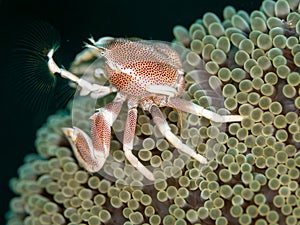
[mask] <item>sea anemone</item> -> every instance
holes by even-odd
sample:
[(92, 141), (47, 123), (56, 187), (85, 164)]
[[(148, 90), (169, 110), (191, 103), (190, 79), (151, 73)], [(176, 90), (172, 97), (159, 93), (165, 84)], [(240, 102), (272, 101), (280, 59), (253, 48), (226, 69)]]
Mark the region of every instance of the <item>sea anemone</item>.
[[(188, 28), (179, 25), (174, 28), (175, 41), (191, 50), (186, 56), (183, 66), (186, 73), (187, 85), (185, 97), (201, 105), (209, 103), (204, 94), (188, 77), (202, 59), (213, 80), (221, 83), (225, 110), (245, 116), (241, 123), (230, 123), (224, 129), (208, 121), (191, 115), (178, 126), (178, 113), (169, 108), (162, 109), (174, 133), (181, 136), (189, 145), (194, 145), (200, 154), (205, 154), (208, 146), (214, 151), (208, 164), (204, 166), (180, 153), (174, 151), (173, 147), (160, 135), (146, 114), (139, 114), (136, 137), (149, 137), (142, 139), (142, 149), (137, 154), (141, 161), (148, 162), (153, 168), (160, 168), (155, 174), (156, 179), (153, 184), (144, 184), (142, 175), (127, 163), (117, 137), (113, 136), (111, 147), (112, 158), (103, 169), (106, 176), (102, 173), (92, 174), (85, 171), (77, 162), (67, 141), (60, 128), (72, 126), (69, 110), (61, 111), (49, 118), (47, 123), (38, 131), (36, 141), (37, 153), (28, 155), (18, 172), (18, 177), (11, 180), (10, 184), (12, 189), (18, 196), (12, 199), (10, 205), (11, 210), (7, 215), (8, 224), (155, 224), (254, 224), (258, 225), (271, 224), (298, 224), (300, 217), (300, 153), (300, 120), (299, 116), (300, 104), (300, 46), (299, 41), (300, 27), (299, 0), (264, 0), (260, 10), (253, 11), (249, 16), (244, 10), (237, 11), (230, 5), (223, 10), (224, 22), (212, 13), (207, 13)], [(196, 132), (192, 126), (196, 124), (202, 124)], [(77, 108), (78, 112), (85, 119), (84, 112)], [(116, 121), (119, 125), (115, 129), (122, 125), (122, 119)], [(90, 102), (82, 102), (83, 109)], [(207, 141), (199, 144), (199, 140)]]

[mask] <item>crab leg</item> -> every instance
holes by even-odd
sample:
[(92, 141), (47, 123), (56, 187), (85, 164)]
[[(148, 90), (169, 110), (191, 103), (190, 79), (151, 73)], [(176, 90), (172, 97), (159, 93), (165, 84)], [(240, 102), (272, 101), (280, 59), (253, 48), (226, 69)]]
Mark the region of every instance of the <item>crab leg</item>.
[(238, 115), (219, 115), (219, 114), (204, 108), (203, 107), (186, 100), (174, 97), (169, 97), (164, 105), (164, 106), (168, 106), (174, 108), (197, 115), (202, 116), (206, 118), (215, 122), (219, 122), (223, 123), (230, 122), (236, 122), (240, 121), (245, 117)]
[(128, 112), (125, 129), (124, 131), (123, 146), (124, 153), (128, 161), (148, 179), (150, 180), (154, 180), (154, 177), (151, 171), (146, 168), (138, 159), (132, 152), (135, 132), (137, 119), (137, 105), (134, 106), (131, 106), (128, 111)]
[(83, 96), (87, 95), (92, 92), (96, 99), (104, 96), (112, 92), (115, 92), (116, 90), (114, 87), (104, 86), (96, 84), (92, 84), (89, 82), (85, 80), (80, 78), (68, 71), (62, 68), (58, 67), (58, 66), (53, 59), (54, 50), (52, 48), (47, 55), (48, 57), (48, 66), (49, 70), (54, 74), (57, 73), (61, 75), (62, 77), (70, 80), (78, 84), (81, 88), (81, 90), (80, 95)]
[(183, 143), (182, 142), (178, 137), (171, 132), (171, 129), (163, 115), (161, 111), (157, 105), (153, 104), (149, 109), (149, 111), (151, 114), (155, 124), (156, 124), (160, 131), (170, 143), (174, 145), (174, 147), (199, 161), (200, 163), (204, 164), (208, 163), (207, 162), (206, 158), (197, 153), (192, 149)]
[(92, 139), (83, 131), (77, 127), (71, 128), (63, 128), (63, 131), (71, 144), (72, 148), (77, 159), (87, 171), (92, 172), (97, 172), (102, 168), (105, 161), (109, 154), (110, 144), (111, 131), (111, 127), (113, 123), (117, 117), (121, 109), (121, 107), (125, 99), (119, 96), (121, 95), (117, 95), (113, 101), (103, 108), (101, 108), (91, 117), (92, 121), (92, 125), (91, 129)]

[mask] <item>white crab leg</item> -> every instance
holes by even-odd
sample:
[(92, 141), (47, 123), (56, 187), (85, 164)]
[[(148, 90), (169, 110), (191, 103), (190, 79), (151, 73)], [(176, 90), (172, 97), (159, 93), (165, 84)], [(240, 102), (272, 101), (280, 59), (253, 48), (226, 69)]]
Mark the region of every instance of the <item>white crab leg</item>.
[(149, 111), (151, 114), (155, 124), (156, 124), (160, 131), (170, 143), (174, 145), (174, 147), (192, 157), (199, 161), (200, 163), (204, 164), (208, 163), (207, 162), (206, 158), (197, 153), (192, 149), (188, 146), (183, 143), (182, 142), (178, 137), (171, 132), (171, 129), (167, 122), (158, 106), (153, 104), (149, 109)]
[(54, 73), (58, 73), (63, 77), (68, 79), (76, 83), (78, 83), (79, 78), (73, 74), (66, 70), (62, 68), (59, 68), (53, 59), (54, 49), (52, 49), (48, 52), (47, 57), (48, 55), (48, 67), (50, 71), (54, 74)]
[(75, 155), (77, 159), (86, 170), (90, 172), (96, 172), (100, 170), (104, 164), (106, 159), (109, 155), (110, 143), (111, 131), (111, 127), (113, 123), (117, 117), (121, 109), (121, 107), (125, 99), (118, 94), (113, 101), (103, 108), (101, 108), (91, 117), (92, 121), (92, 125), (91, 129), (92, 139), (83, 131), (77, 127), (71, 128), (63, 128), (63, 131), (68, 139), (71, 145)]
[(137, 119), (137, 110), (136, 106), (129, 109), (127, 117), (125, 129), (124, 131), (123, 146), (124, 153), (128, 161), (148, 179), (150, 180), (154, 180), (154, 176), (152, 172), (145, 167), (132, 152), (135, 132)]
[(212, 111), (206, 109), (198, 105), (186, 100), (174, 97), (169, 97), (164, 105), (164, 106), (168, 106), (174, 108), (197, 115), (202, 116), (206, 118), (215, 122), (219, 122), (223, 123), (230, 122), (237, 122), (241, 121), (244, 117), (240, 115), (219, 115), (219, 114)]
[(95, 98), (99, 98), (117, 90), (113, 87), (104, 86), (96, 84), (92, 84), (89, 82), (80, 78), (68, 71), (62, 68), (58, 67), (58, 66), (53, 59), (54, 50), (52, 48), (47, 55), (48, 57), (48, 67), (50, 71), (54, 74), (57, 73), (61, 75), (62, 77), (70, 80), (78, 84), (81, 88), (80, 95), (83, 96), (87, 95), (91, 92), (93, 94)]

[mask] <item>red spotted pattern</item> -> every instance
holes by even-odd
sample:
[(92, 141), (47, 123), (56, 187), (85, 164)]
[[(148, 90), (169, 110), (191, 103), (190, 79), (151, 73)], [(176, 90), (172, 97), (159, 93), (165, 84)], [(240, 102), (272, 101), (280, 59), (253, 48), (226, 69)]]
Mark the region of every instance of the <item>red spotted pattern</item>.
[(107, 152), (109, 151), (110, 141), (111, 129), (109, 123), (103, 117), (100, 113), (96, 113), (91, 117), (92, 121), (92, 125), (91, 130), (93, 146), (95, 151), (102, 151)]
[[(177, 87), (179, 79), (178, 69), (182, 67), (178, 53), (168, 45), (162, 42), (140, 41), (135, 42), (123, 39), (117, 39), (109, 45), (104, 53), (104, 56), (107, 60), (106, 68), (110, 82), (127, 94), (137, 96), (148, 96), (152, 94), (146, 91), (145, 87), (149, 85), (163, 85)], [(118, 66), (111, 69), (110, 64)], [(126, 69), (129, 72), (121, 72)]]

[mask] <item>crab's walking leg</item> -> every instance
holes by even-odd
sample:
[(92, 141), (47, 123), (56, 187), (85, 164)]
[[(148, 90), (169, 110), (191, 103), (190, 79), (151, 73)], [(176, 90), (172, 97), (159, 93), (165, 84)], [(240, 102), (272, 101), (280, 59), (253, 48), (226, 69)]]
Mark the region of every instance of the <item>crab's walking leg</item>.
[(156, 124), (160, 131), (170, 143), (174, 145), (174, 147), (199, 161), (201, 163), (206, 164), (207, 162), (206, 158), (197, 153), (192, 149), (183, 143), (182, 142), (178, 137), (171, 132), (171, 129), (163, 115), (161, 111), (157, 105), (153, 104), (149, 109), (149, 111), (151, 114), (155, 124)]
[[(154, 177), (151, 171), (146, 168), (138, 159), (132, 152), (135, 132), (137, 119), (137, 106), (135, 103), (134, 106), (132, 105), (127, 108), (129, 108), (124, 132), (123, 145), (124, 153), (128, 161), (148, 179), (150, 180), (154, 180)], [(129, 100), (128, 105), (132, 104)]]
[(80, 95), (87, 95), (92, 92), (94, 92), (98, 98), (102, 97), (112, 92), (117, 91), (113, 88), (115, 87), (104, 86), (96, 84), (92, 84), (89, 82), (85, 80), (80, 78), (68, 71), (62, 68), (58, 67), (58, 66), (53, 59), (54, 50), (52, 48), (47, 55), (48, 57), (48, 67), (50, 71), (54, 74), (57, 73), (61, 75), (62, 77), (70, 80), (78, 84), (82, 89), (80, 93)]
[(109, 154), (110, 144), (111, 131), (111, 127), (113, 123), (117, 117), (121, 109), (121, 107), (125, 99), (118, 94), (113, 101), (103, 108), (101, 108), (91, 117), (92, 121), (92, 127), (91, 129), (92, 139), (83, 131), (77, 127), (71, 128), (63, 128), (63, 131), (71, 144), (72, 148), (77, 159), (83, 166), (87, 171), (92, 172), (96, 172), (100, 170)]
[(212, 111), (206, 109), (198, 105), (186, 100), (174, 97), (169, 97), (164, 104), (164, 106), (168, 106), (174, 108), (197, 115), (202, 116), (206, 118), (215, 122), (219, 122), (223, 123), (230, 122), (236, 122), (241, 121), (244, 117), (240, 115), (219, 115), (219, 114)]

